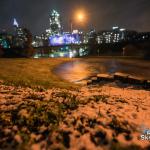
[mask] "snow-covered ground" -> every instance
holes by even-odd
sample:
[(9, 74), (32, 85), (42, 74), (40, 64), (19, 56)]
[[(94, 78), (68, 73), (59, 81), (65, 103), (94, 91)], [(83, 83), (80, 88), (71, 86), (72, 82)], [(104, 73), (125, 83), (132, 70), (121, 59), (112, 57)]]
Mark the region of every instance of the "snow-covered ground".
[(83, 150), (85, 149), (90, 150), (99, 149), (97, 150), (106, 149), (122, 149), (123, 146), (127, 149), (145, 149), (150, 147), (150, 141), (139, 139), (145, 129), (150, 129), (150, 91), (143, 90), (132, 86), (123, 88), (119, 87), (114, 83), (94, 86), (82, 86), (80, 89), (76, 90), (56, 89), (56, 88), (45, 90), (41, 88), (34, 89), (9, 86), (3, 85), (1, 82), (0, 89), (0, 149), (17, 149), (15, 148), (24, 149), (22, 148), (36, 150), (43, 149), (60, 149)]

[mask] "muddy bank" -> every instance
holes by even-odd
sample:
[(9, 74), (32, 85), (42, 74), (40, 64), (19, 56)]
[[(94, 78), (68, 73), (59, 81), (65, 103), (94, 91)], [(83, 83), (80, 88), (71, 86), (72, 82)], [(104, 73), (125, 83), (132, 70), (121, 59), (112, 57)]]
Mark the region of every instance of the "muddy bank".
[(55, 69), (55, 73), (60, 77), (70, 82), (78, 82), (88, 78), (95, 75), (99, 73), (107, 73), (112, 74), (116, 72), (129, 73), (127, 74), (135, 75), (135, 76), (150, 80), (150, 63), (149, 61), (124, 59), (106, 58), (86, 58), (88, 59), (83, 59), (75, 60), (71, 62), (65, 63), (59, 66)]

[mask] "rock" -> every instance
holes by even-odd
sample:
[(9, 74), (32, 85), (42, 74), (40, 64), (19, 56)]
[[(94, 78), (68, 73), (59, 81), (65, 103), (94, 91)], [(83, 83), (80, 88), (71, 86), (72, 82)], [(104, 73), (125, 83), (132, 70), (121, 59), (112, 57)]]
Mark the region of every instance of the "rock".
[(97, 75), (98, 81), (110, 81), (110, 82), (114, 80), (114, 76), (107, 74), (99, 74)]
[(91, 85), (92, 84), (92, 80), (87, 80), (87, 85)]
[(93, 83), (97, 83), (98, 82), (98, 78), (97, 77), (93, 77), (91, 78), (92, 82)]
[(145, 87), (146, 89), (150, 89), (150, 80), (147, 80), (146, 84), (145, 82)]
[(142, 78), (141, 78), (134, 76), (129, 75), (128, 78), (128, 83), (135, 84), (141, 84), (139, 85), (144, 84), (145, 80)]
[(128, 77), (129, 75), (124, 73), (118, 72), (117, 71), (114, 75), (114, 79), (117, 80), (121, 81), (126, 83), (128, 81)]

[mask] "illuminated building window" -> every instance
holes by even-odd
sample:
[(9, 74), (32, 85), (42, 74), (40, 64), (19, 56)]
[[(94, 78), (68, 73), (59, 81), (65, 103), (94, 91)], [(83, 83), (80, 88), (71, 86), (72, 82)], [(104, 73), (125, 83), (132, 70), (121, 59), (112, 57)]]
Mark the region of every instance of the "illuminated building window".
[(57, 35), (61, 34), (62, 27), (61, 24), (60, 14), (55, 10), (54, 9), (50, 15), (49, 22), (50, 20), (50, 28), (46, 30), (47, 35), (48, 37), (53, 35)]

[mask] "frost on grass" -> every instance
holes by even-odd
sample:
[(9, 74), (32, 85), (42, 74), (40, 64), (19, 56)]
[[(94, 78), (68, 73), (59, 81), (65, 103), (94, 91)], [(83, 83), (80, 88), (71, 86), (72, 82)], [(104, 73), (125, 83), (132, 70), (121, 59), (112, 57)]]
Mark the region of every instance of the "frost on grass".
[(47, 90), (39, 88), (41, 90), (34, 89), (9, 86), (5, 86), (1, 84), (0, 89), (0, 149), (73, 149), (113, 149), (111, 150), (130, 149), (134, 150), (141, 149), (148, 149), (150, 145), (148, 141), (141, 141), (139, 138), (142, 131), (143, 127), (148, 128), (150, 124), (150, 120), (149, 116), (150, 110), (150, 92), (141, 89), (125, 88), (120, 88), (116, 86), (104, 85), (106, 86), (100, 86), (82, 87), (78, 90), (55, 89), (55, 88)]

